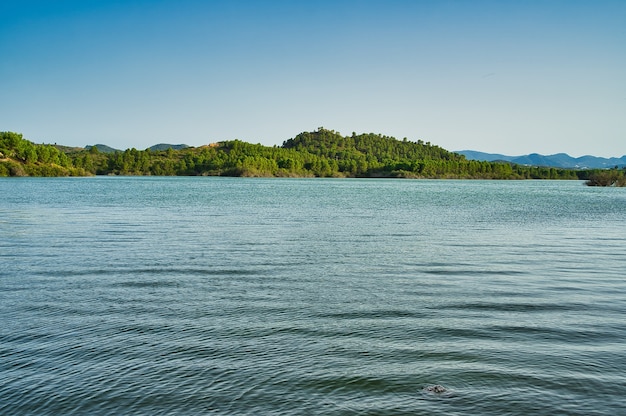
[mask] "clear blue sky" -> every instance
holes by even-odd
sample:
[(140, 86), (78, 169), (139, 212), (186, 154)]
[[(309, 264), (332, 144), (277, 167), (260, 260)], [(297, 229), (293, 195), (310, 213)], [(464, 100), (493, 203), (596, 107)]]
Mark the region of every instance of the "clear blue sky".
[(68, 1), (1, 0), (0, 4), (0, 131), (18, 131), (32, 141), (80, 146), (102, 143), (118, 148), (144, 148), (157, 143), (184, 143), (195, 146), (222, 140), (236, 139), (276, 146), (299, 133), (323, 127), (345, 134), (368, 132), (431, 142), (450, 150), (469, 149), (513, 155), (529, 153), (611, 156), (626, 155), (626, 0), (468, 1), (433, 0), (199, 1), (188, 0)]

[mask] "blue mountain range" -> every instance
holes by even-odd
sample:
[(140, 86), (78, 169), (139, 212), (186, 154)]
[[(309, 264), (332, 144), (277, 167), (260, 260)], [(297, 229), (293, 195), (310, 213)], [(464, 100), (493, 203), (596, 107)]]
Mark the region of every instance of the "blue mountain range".
[(543, 155), (535, 153), (519, 156), (510, 156), (499, 154), (486, 153), (472, 150), (463, 150), (454, 152), (464, 155), (468, 160), (491, 161), (504, 161), (521, 165), (563, 168), (580, 169), (601, 169), (618, 167), (621, 168), (626, 167), (626, 154), (620, 158), (607, 158), (592, 156), (588, 155), (576, 158), (570, 156), (564, 153), (560, 153), (551, 155)]

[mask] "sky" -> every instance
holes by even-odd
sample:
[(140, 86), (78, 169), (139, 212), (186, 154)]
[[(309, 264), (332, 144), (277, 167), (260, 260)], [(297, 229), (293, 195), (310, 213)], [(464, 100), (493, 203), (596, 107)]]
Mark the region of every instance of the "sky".
[(273, 146), (304, 132), (323, 127), (347, 135), (370, 132), (415, 141), (420, 139), (450, 150), (473, 150), (510, 155), (567, 153), (573, 156), (619, 157), (626, 154), (626, 1), (592, 0), (495, 1), (479, 0), (318, 0), (314, 1), (248, 0), (116, 0), (4, 0), (0, 2), (0, 131), (15, 131), (34, 142), (81, 146), (103, 143), (118, 149), (143, 149), (158, 143), (199, 145), (236, 139)]

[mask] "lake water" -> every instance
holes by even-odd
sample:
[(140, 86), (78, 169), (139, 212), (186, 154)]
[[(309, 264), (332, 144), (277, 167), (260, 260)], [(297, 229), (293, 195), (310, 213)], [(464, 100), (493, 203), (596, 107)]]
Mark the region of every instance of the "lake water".
[[(253, 415), (626, 415), (626, 188), (591, 188), (577, 181), (486, 181), (101, 177), (93, 178), (17, 178), (0, 180), (0, 415), (189, 415), (212, 414)], [(427, 389), (440, 384), (447, 390), (438, 394)]]

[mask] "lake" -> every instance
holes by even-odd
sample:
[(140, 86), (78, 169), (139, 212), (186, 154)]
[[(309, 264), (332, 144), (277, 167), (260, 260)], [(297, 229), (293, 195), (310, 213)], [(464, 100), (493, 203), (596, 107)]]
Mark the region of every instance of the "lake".
[[(97, 177), (89, 178), (2, 178), (0, 187), (0, 415), (197, 415), (202, 414), (263, 415), (626, 415), (626, 188), (588, 188), (578, 181), (499, 181), (348, 179), (276, 179), (181, 177)], [(443, 385), (444, 392), (432, 392), (434, 385)]]

